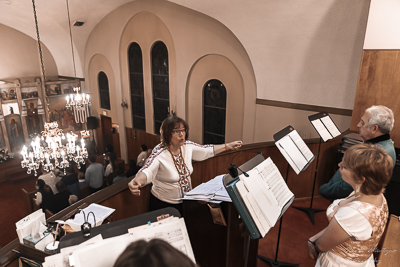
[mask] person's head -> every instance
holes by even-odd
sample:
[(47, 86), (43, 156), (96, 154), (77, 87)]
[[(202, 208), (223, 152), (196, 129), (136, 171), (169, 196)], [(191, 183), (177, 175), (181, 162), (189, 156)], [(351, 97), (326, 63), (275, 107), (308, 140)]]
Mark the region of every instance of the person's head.
[(389, 154), (384, 149), (377, 145), (369, 144), (363, 143), (365, 144), (359, 144), (352, 146), (345, 152), (341, 163), (339, 163), (340, 170), (343, 180), (352, 185), (356, 192), (359, 190), (362, 194), (371, 195), (376, 195), (382, 192), (385, 186), (389, 181), (392, 175), (393, 169), (393, 161)]
[(36, 183), (38, 190), (42, 190), (46, 192), (48, 192), (52, 191), (50, 187), (50, 186), (47, 185), (43, 179), (38, 179)]
[(141, 150), (143, 151), (147, 151), (147, 149), (148, 149), (146, 145), (141, 145)]
[(85, 173), (83, 172), (78, 172), (78, 180), (85, 180)]
[(60, 182), (59, 180), (56, 184), (56, 189), (59, 191), (57, 192), (62, 192), (66, 190), (67, 189), (64, 183), (60, 180)]
[(130, 244), (120, 255), (117, 259), (113, 266), (116, 267), (140, 267), (144, 266), (161, 267), (194, 267), (196, 266), (189, 257), (184, 254), (180, 251), (175, 248), (168, 243), (160, 239), (153, 239), (148, 242), (143, 240), (139, 240)]
[(389, 134), (393, 128), (394, 124), (394, 116), (392, 110), (384, 106), (381, 105), (377, 106), (372, 106), (367, 109), (366, 110), (360, 121), (357, 125), (360, 134), (364, 141), (377, 137), (384, 134)]
[(39, 189), (44, 189), (44, 188), (46, 184), (44, 180), (40, 179), (38, 179), (36, 183)]
[(114, 149), (112, 145), (111, 144), (107, 144), (106, 147), (106, 151), (110, 152), (114, 152)]
[(92, 163), (96, 163), (96, 158), (93, 154), (92, 156), (89, 156), (89, 162)]
[(168, 116), (162, 123), (160, 130), (161, 137), (161, 141), (165, 144), (169, 146), (170, 145), (183, 145), (183, 144), (187, 139), (189, 135), (189, 127), (188, 125), (183, 119), (176, 116)]
[(73, 164), (69, 165), (70, 166), (66, 168), (66, 172), (67, 174), (71, 174), (75, 173), (74, 167), (71, 165)]

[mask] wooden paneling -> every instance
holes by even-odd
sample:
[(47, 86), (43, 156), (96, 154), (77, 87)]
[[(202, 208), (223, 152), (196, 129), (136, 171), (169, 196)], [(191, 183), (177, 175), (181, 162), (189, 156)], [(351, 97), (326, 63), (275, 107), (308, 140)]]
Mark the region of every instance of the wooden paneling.
[[(225, 153), (205, 161), (193, 163), (194, 171), (192, 175), (192, 182), (194, 187), (213, 178), (217, 175), (227, 173), (231, 162), (234, 157), (234, 164), (239, 166), (255, 156), (257, 152), (262, 152), (265, 158), (271, 157), (285, 179), (288, 166), (287, 162), (273, 142), (257, 144), (244, 146), (242, 153), (236, 152)], [(318, 195), (319, 186), (328, 181), (333, 175), (337, 168), (337, 149), (342, 138), (337, 138), (321, 144), (320, 153), (318, 161), (318, 170), (315, 190), (314, 194)], [(317, 160), (316, 157), (313, 162), (309, 165), (307, 169), (298, 175), (289, 167), (288, 186), (297, 198), (310, 197), (311, 194)], [(307, 140), (309, 148), (314, 154), (318, 154), (319, 139)]]
[(126, 127), (126, 135), (128, 150), (128, 160), (132, 159), (136, 160), (141, 150), (140, 146), (143, 144), (147, 146), (150, 149), (154, 148), (156, 145), (160, 143), (160, 136), (151, 134), (144, 131), (139, 130)]
[(101, 115), (101, 120), (100, 118), (101, 124), (102, 133), (103, 141), (103, 150), (109, 144), (114, 145), (113, 142), (112, 125), (112, 121), (111, 117), (106, 117), (108, 116)]
[(329, 107), (323, 106), (310, 105), (306, 104), (294, 103), (280, 101), (270, 100), (260, 99), (256, 99), (256, 104), (261, 105), (271, 106), (285, 108), (301, 110), (307, 111), (322, 112), (327, 112), (331, 114), (335, 114), (339, 115), (350, 116), (352, 115), (352, 110), (336, 108)]
[[(366, 108), (367, 108), (373, 105), (384, 105), (392, 109), (394, 113), (395, 119), (400, 119), (400, 104), (400, 50), (364, 50), (361, 63), (359, 77), (356, 94), (350, 131), (358, 131), (356, 124), (357, 125)], [(400, 144), (400, 126), (395, 126), (391, 134), (391, 136), (395, 144)]]

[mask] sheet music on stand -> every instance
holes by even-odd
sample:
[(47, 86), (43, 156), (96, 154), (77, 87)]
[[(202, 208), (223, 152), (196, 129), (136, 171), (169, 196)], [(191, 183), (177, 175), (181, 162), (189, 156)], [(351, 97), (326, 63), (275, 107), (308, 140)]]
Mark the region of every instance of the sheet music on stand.
[(311, 123), (314, 127), (315, 129), (323, 140), (325, 142), (338, 136), (342, 133), (340, 131), (332, 119), (327, 112), (321, 112), (316, 114), (315, 114), (308, 117)]
[(297, 175), (302, 171), (305, 170), (315, 157), (304, 141), (293, 127), (289, 125), (285, 128), (274, 135), (275, 144)]
[(238, 178), (231, 177), (229, 174), (224, 177), (224, 185), (233, 202), (248, 230), (252, 239), (256, 239), (264, 237), (268, 232), (272, 228), (294, 200), (294, 195), (290, 190), (284, 180), (277, 167), (270, 158), (264, 159), (261, 154), (246, 163), (252, 163), (242, 167), (248, 176), (242, 174)]

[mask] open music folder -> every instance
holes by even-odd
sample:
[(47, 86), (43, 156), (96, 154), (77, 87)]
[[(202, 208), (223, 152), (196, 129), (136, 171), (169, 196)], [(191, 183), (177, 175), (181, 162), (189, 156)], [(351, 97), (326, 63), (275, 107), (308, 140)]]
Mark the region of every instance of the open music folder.
[(325, 142), (338, 136), (342, 133), (340, 131), (332, 119), (327, 112), (322, 112), (315, 114), (308, 117), (310, 122), (323, 140)]
[[(248, 174), (248, 177), (242, 174), (236, 179), (232, 178), (229, 174), (224, 177), (224, 184), (233, 202), (249, 231), (251, 238), (255, 239), (264, 237), (268, 232), (272, 228), (294, 200), (294, 195), (287, 186), (277, 167), (270, 158), (264, 160), (263, 156), (259, 155), (253, 158), (253, 163), (257, 163), (251, 168), (240, 167)], [(246, 163), (252, 163), (251, 160)]]
[(293, 127), (289, 125), (285, 128), (279, 132), (274, 135), (275, 144), (290, 165), (297, 174), (306, 169), (309, 164), (311, 163), (315, 156), (308, 147), (304, 141)]

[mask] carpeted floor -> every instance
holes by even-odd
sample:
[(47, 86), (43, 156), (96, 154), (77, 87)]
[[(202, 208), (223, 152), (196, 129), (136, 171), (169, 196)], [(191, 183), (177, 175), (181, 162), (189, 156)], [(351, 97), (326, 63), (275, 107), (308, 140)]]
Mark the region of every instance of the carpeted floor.
[[(293, 206), (306, 207), (310, 207), (310, 200), (295, 200), (291, 207), (287, 210), (283, 217), (278, 256), (277, 260), (280, 262), (294, 263), (306, 267), (315, 265), (315, 261), (308, 257), (307, 246), (307, 239), (327, 226), (328, 222), (325, 216), (325, 212), (319, 212), (315, 214), (315, 225), (312, 224), (308, 216), (305, 212), (293, 208)], [(15, 229), (15, 222), (29, 214), (25, 207), (23, 195), (21, 188), (25, 188), (28, 192), (35, 190), (35, 186), (36, 177), (32, 177), (15, 183), (4, 182), (0, 184), (0, 195), (1, 199), (0, 206), (0, 211), (3, 215), (0, 222), (0, 247), (5, 245), (17, 237)], [(259, 241), (259, 255), (275, 260), (275, 256), (279, 227), (279, 221), (262, 240)], [(325, 209), (329, 206), (330, 202), (323, 198), (315, 198), (313, 204), (313, 208)], [(270, 266), (258, 258), (257, 267), (265, 267)]]
[[(325, 228), (328, 224), (325, 213), (325, 211), (314, 213), (315, 225), (312, 224), (307, 213), (294, 208), (293, 206), (310, 208), (310, 200), (295, 200), (290, 208), (286, 212), (283, 217), (280, 240), (277, 261), (297, 264), (302, 267), (315, 266), (315, 261), (308, 256), (307, 239)], [(258, 254), (266, 257), (270, 259), (275, 260), (278, 233), (279, 231), (279, 221), (263, 239), (259, 240), (259, 249)], [(314, 198), (312, 209), (326, 209), (330, 204), (331, 202), (321, 197), (322, 198)], [(270, 265), (259, 259), (257, 265), (259, 267), (266, 267)]]

